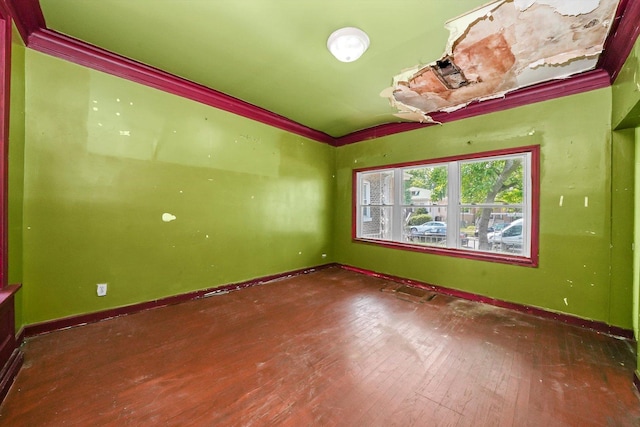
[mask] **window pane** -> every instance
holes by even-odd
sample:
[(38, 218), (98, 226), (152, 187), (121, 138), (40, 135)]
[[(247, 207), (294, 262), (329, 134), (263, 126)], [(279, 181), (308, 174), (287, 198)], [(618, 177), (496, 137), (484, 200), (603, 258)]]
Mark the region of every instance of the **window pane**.
[(537, 178), (530, 175), (538, 169), (531, 166), (531, 159), (538, 159), (538, 152), (515, 149), (511, 152), (504, 150), (480, 157), (482, 153), (459, 159), (452, 158), (427, 161), (423, 164), (388, 166), (379, 170), (354, 171), (358, 180), (355, 204), (357, 223), (355, 229), (357, 237), (372, 240), (394, 241), (414, 251), (419, 246), (423, 251), (475, 258), (469, 253), (476, 252), (479, 259), (527, 264), (529, 260), (523, 260), (519, 257), (531, 257), (532, 245), (537, 248), (538, 236), (532, 235), (531, 224), (538, 217), (531, 204), (538, 187), (532, 187)]
[(462, 208), (461, 211), (459, 223), (459, 235), (456, 242), (456, 247), (464, 249), (474, 249), (474, 231), (475, 233), (474, 217), (471, 209), (467, 208)]
[(370, 202), (371, 198), (370, 191), (370, 182), (363, 179), (361, 187), (361, 202), (360, 202), (363, 207), (361, 211), (362, 216), (360, 221), (367, 222), (372, 220), (371, 213)]
[(393, 185), (394, 187), (393, 171), (382, 171), (378, 172), (361, 173), (361, 181), (362, 185), (361, 190), (361, 199), (360, 203), (374, 205), (389, 205), (393, 204)]
[(492, 240), (492, 249), (499, 252), (513, 254), (523, 254), (523, 245), (524, 223), (522, 219), (513, 221), (509, 226), (504, 228), (501, 232), (497, 232)]
[[(464, 210), (461, 214), (460, 222), (462, 231), (466, 231), (469, 241), (467, 245), (463, 245), (464, 248), (487, 251), (501, 251), (501, 234), (510, 224), (522, 223), (522, 208), (511, 207), (489, 208), (481, 208), (471, 207)], [(520, 248), (522, 245), (522, 235), (521, 231), (519, 235), (520, 243)], [(508, 234), (515, 232), (509, 230)], [(512, 238), (510, 243), (515, 243)], [(511, 244), (510, 248), (516, 245)], [(468, 226), (463, 228), (463, 224)]]
[(448, 183), (447, 174), (447, 167), (442, 165), (437, 166), (423, 167), (418, 168), (404, 169), (403, 174), (404, 190), (403, 205), (425, 206), (430, 205), (447, 205), (447, 187)]
[(431, 226), (423, 231), (416, 233), (410, 234), (409, 238), (411, 242), (423, 245), (435, 246), (439, 246), (443, 247), (446, 246), (446, 240), (447, 226)]
[(446, 207), (436, 205), (423, 208), (403, 208), (404, 216), (407, 220), (404, 229), (404, 240), (419, 244), (445, 246), (447, 225), (446, 221), (447, 211)]
[[(361, 207), (361, 217), (362, 221), (361, 226), (361, 233), (359, 237), (367, 239), (374, 239), (391, 240), (392, 212), (392, 208), (390, 207), (370, 206), (372, 207)], [(364, 221), (365, 218), (370, 218), (366, 221)]]
[(491, 204), (495, 203), (512, 204), (523, 204), (523, 171), (524, 155), (485, 161), (461, 162), (460, 175), (461, 179), (460, 196), (462, 204)]

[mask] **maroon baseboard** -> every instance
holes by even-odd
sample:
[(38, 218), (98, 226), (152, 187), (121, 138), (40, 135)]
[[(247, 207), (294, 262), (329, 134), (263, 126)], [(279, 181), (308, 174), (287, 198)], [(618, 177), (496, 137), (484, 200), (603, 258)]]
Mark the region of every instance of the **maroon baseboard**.
[(331, 263), (310, 268), (297, 270), (236, 283), (191, 292), (117, 308), (81, 315), (67, 317), (25, 326), (17, 335), (17, 342), (21, 343), (24, 338), (96, 322), (111, 318), (183, 302), (208, 296), (212, 294), (226, 292), (263, 284), (275, 280), (308, 273), (333, 266), (371, 276), (404, 284), (413, 287), (426, 289), (446, 295), (487, 304), (558, 321), (602, 333), (626, 339), (634, 339), (633, 331), (601, 322), (582, 318), (562, 313), (553, 312), (539, 308), (501, 300), (463, 291), (443, 287), (409, 279), (336, 263)]
[(227, 292), (244, 288), (263, 284), (275, 280), (299, 275), (308, 273), (338, 265), (331, 263), (323, 265), (291, 271), (274, 275), (266, 276), (242, 282), (234, 283), (217, 287), (200, 290), (159, 299), (87, 314), (73, 316), (27, 325), (24, 328), (21, 332), (21, 338), (30, 337), (55, 331), (83, 325), (96, 322), (107, 319), (130, 314), (150, 309), (171, 305), (220, 293)]
[(16, 334), (16, 341), (17, 345), (21, 345), (24, 341), (25, 337), (25, 328), (23, 325), (18, 332)]
[(609, 325), (603, 322), (586, 319), (562, 313), (553, 312), (539, 308), (501, 300), (467, 292), (443, 287), (422, 282), (354, 267), (346, 265), (339, 265), (344, 269), (375, 277), (400, 283), (413, 287), (425, 289), (439, 293), (464, 299), (483, 303), (545, 318), (552, 319), (557, 321), (617, 337), (628, 339), (634, 339), (633, 331), (619, 327)]

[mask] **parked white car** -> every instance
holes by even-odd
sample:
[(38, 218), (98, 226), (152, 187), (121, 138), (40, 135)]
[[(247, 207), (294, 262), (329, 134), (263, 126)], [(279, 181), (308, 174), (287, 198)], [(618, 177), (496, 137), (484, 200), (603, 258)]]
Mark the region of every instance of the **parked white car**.
[(429, 229), (439, 227), (446, 227), (446, 223), (438, 221), (429, 221), (422, 224), (413, 226), (410, 226), (409, 230), (411, 234), (423, 234)]
[(506, 227), (500, 232), (495, 232), (489, 239), (492, 248), (501, 251), (519, 251), (522, 249), (523, 235), (523, 219), (519, 219), (514, 221)]

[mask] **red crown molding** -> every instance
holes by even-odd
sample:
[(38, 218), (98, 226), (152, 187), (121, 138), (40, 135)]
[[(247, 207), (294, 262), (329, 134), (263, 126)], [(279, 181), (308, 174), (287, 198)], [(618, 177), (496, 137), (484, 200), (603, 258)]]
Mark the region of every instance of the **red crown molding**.
[(333, 144), (334, 139), (327, 134), (310, 128), (279, 115), (228, 95), (178, 77), (153, 67), (123, 57), (48, 29), (38, 0), (2, 0), (7, 2), (8, 8), (25, 43), (29, 48), (94, 69), (123, 78), (226, 111), (323, 143)]
[(0, 0), (6, 3), (8, 9), (13, 19), (17, 29), (23, 39), (24, 43), (28, 45), (28, 37), (34, 32), (40, 29), (46, 28), (46, 24), (40, 5), (39, 0)]
[[(5, 2), (25, 43), (28, 47), (69, 61), (146, 85), (288, 131), (298, 135), (335, 146), (340, 146), (422, 128), (430, 124), (410, 123), (389, 123), (358, 131), (336, 138), (244, 101), (115, 54), (47, 29), (45, 20), (38, 0), (0, 0)], [(563, 80), (553, 81), (511, 92), (503, 98), (473, 103), (463, 109), (450, 113), (439, 112), (432, 115), (434, 120), (444, 123), (592, 90), (609, 86), (619, 72), (631, 50), (640, 32), (640, 0), (621, 0), (611, 32), (596, 70)]]
[(325, 133), (315, 130), (269, 111), (223, 93), (192, 82), (155, 68), (123, 57), (64, 35), (45, 29), (41, 29), (30, 34), (28, 41), (28, 47), (40, 52), (52, 55), (87, 67), (123, 78), (226, 111), (323, 143), (333, 143), (333, 138)]
[(621, 0), (618, 9), (612, 28), (604, 46), (604, 50), (601, 56), (597, 67), (606, 70), (610, 77), (611, 84), (613, 83), (622, 68), (634, 45), (640, 34), (640, 0)]
[(334, 146), (342, 146), (354, 143), (400, 133), (423, 128), (435, 125), (432, 123), (404, 122), (399, 122), (397, 123), (388, 123), (353, 132), (343, 136), (335, 138)]
[[(567, 79), (550, 81), (508, 93), (504, 97), (481, 101), (474, 101), (466, 107), (450, 113), (444, 112), (436, 112), (430, 115), (435, 122), (445, 123), (500, 111), (597, 89), (610, 86), (610, 78), (606, 71), (600, 69), (583, 73)], [(341, 146), (353, 143), (434, 125), (430, 123), (410, 123), (396, 123), (383, 125), (352, 133), (336, 139), (335, 146)]]

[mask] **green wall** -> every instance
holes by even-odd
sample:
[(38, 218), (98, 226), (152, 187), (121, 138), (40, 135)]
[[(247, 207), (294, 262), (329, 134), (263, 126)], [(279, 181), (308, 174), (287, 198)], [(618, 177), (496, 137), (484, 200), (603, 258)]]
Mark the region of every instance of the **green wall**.
[[(9, 251), (8, 256), (8, 284), (18, 284), (23, 282), (23, 244), (22, 237), (23, 225), (22, 221), (23, 213), (24, 174), (25, 106), (25, 49), (18, 32), (14, 29), (12, 37), (11, 78), (11, 92), (9, 144), (8, 193), (8, 219), (9, 223), (8, 236)], [(23, 325), (22, 296), (24, 292), (20, 291), (15, 296), (15, 307), (16, 311), (15, 322), (18, 331)]]
[[(28, 324), (111, 308), (333, 262), (331, 250), (335, 150), (331, 147), (250, 120), (29, 50), (26, 51), (26, 126), (24, 200), (24, 322)], [(107, 297), (96, 297), (96, 284), (106, 282), (109, 287)], [(164, 222), (163, 216), (176, 216), (174, 221)]]
[(635, 211), (634, 206), (635, 181), (634, 177), (635, 163), (635, 135), (633, 129), (612, 132), (612, 166), (611, 195), (612, 201), (611, 226), (612, 240), (610, 260), (611, 264), (610, 313), (610, 323), (616, 325), (625, 324), (629, 330), (633, 325), (632, 315), (634, 304), (632, 297), (633, 293), (634, 236), (633, 229)]
[[(630, 147), (622, 144), (613, 155), (611, 124), (611, 89), (598, 90), (459, 121), (345, 146), (338, 149), (335, 248), (337, 260), (345, 264), (513, 302), (565, 313), (631, 329), (631, 304), (629, 300), (631, 285), (631, 247), (629, 239), (619, 237), (632, 234), (632, 224), (613, 218), (611, 212), (623, 219), (631, 216), (632, 200), (620, 196), (613, 201), (612, 186), (626, 184), (619, 174), (631, 176), (633, 164), (623, 157)], [(499, 149), (540, 143), (541, 149), (541, 187), (539, 268), (533, 268), (406, 251), (353, 242), (351, 238), (352, 169)], [(612, 263), (612, 245), (623, 257)], [(612, 161), (618, 175), (612, 180)], [(612, 233), (612, 222), (618, 225)], [(559, 201), (562, 195), (564, 202), (561, 207)]]
[[(611, 118), (628, 103), (611, 99), (617, 87), (604, 89), (368, 141), (335, 148), (228, 113), (20, 47), (14, 51), (14, 68), (27, 71), (14, 83), (24, 91), (25, 98), (12, 100), (13, 109), (26, 111), (22, 127), (12, 121), (12, 147), (11, 210), (12, 242), (11, 277), (22, 281), (20, 324), (30, 324), (77, 314), (88, 313), (327, 263), (336, 262), (629, 328), (633, 327), (632, 262), (634, 132), (612, 132)], [(539, 143), (541, 150), (540, 264), (533, 268), (390, 249), (351, 241), (351, 187), (352, 169), (521, 146)], [(95, 295), (96, 283), (109, 283), (108, 296), (100, 298)], [(163, 214), (175, 216), (175, 221), (163, 222)]]
[[(629, 219), (629, 223), (634, 224), (634, 245), (637, 246), (640, 242), (640, 185), (640, 44), (640, 39), (638, 39), (623, 66), (612, 87), (612, 118), (613, 128), (620, 131), (613, 133), (620, 135), (620, 140), (626, 139), (635, 149), (627, 156), (631, 158), (635, 155), (634, 165), (635, 167), (634, 186), (635, 207), (633, 217)], [(640, 306), (640, 256), (635, 251), (632, 256), (633, 261), (632, 276), (632, 323), (636, 341), (640, 335), (639, 328)], [(638, 369), (640, 372), (640, 359), (638, 359)], [(640, 350), (640, 342), (637, 349)]]
[(623, 129), (636, 127), (640, 122), (640, 39), (637, 39), (630, 54), (626, 60), (612, 87), (613, 97), (613, 102), (612, 123), (614, 129)]

